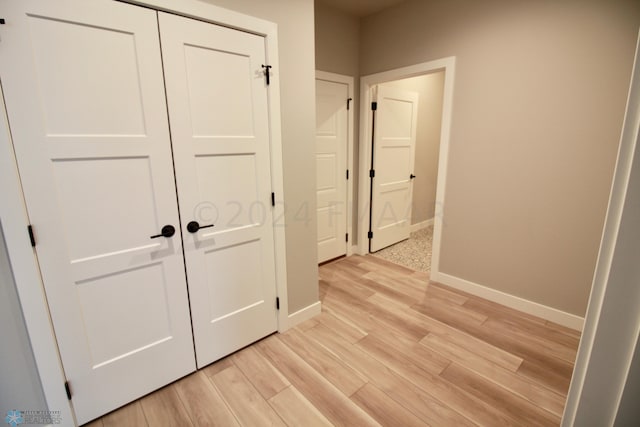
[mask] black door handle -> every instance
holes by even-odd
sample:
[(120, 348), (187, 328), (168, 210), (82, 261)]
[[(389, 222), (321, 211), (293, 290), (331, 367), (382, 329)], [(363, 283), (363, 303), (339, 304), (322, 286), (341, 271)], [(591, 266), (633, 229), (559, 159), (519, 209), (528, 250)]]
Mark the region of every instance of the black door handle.
[(214, 224), (206, 225), (202, 226), (201, 227), (197, 221), (192, 221), (187, 224), (187, 230), (191, 233), (195, 233), (200, 229), (212, 227), (214, 227)]
[(166, 225), (162, 227), (161, 232), (161, 233), (156, 235), (150, 236), (151, 239), (155, 238), (164, 237), (168, 238), (173, 236), (175, 233), (175, 228), (171, 225)]
[(410, 179), (413, 179), (417, 177), (413, 174), (410, 174)]

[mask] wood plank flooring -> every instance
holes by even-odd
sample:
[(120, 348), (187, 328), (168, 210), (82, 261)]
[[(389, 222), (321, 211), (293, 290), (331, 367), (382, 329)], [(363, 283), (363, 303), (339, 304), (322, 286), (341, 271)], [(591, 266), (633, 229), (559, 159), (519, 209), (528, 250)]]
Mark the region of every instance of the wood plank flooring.
[(125, 426), (370, 426), (556, 426), (560, 423), (580, 336), (579, 332), (429, 281), (428, 274), (416, 272), (372, 256), (352, 256), (319, 267), (322, 314), (282, 334), (275, 334), (87, 425), (92, 427)]

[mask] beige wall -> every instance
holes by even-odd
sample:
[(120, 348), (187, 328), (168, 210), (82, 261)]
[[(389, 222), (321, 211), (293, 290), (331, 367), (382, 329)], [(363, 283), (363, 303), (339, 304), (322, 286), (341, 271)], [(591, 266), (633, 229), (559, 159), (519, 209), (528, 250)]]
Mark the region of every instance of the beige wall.
[(320, 1), (315, 1), (315, 56), (316, 66), (318, 70), (336, 73), (355, 77), (359, 77), (359, 36), (360, 26), (358, 18), (346, 14)]
[(276, 23), (278, 28), (280, 66), (274, 71), (279, 74), (281, 91), (282, 134), (286, 215), (287, 273), (289, 313), (294, 312), (318, 301), (317, 250), (316, 244), (315, 195), (315, 96), (314, 19), (313, 0), (206, 0), (210, 3)]
[(419, 93), (418, 114), (418, 122), (416, 134), (415, 163), (413, 172), (416, 176), (413, 186), (412, 215), (411, 224), (417, 224), (434, 218), (435, 209), (436, 190), (441, 129), (442, 111), (444, 88), (444, 71), (385, 83), (384, 86), (390, 86)]
[(449, 161), (440, 264), (441, 272), (581, 316), (585, 313), (600, 240), (618, 145), (640, 17), (640, 3), (636, 0), (549, 0), (527, 1), (497, 0), (412, 0), (361, 20), (360, 72), (364, 75), (449, 56), (457, 57)]

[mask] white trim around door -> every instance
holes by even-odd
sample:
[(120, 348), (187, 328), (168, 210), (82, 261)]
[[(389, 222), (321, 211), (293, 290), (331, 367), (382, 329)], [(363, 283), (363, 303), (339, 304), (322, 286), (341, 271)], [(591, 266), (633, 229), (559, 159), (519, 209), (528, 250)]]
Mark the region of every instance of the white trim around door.
[(353, 174), (355, 165), (354, 146), (354, 107), (355, 102), (354, 95), (354, 77), (316, 70), (316, 80), (322, 80), (344, 84), (348, 86), (348, 98), (352, 100), (348, 102), (348, 106), (347, 110), (348, 114), (347, 151), (347, 157), (346, 162), (349, 173), (349, 178), (347, 181), (347, 200), (346, 231), (349, 237), (346, 243), (346, 256), (352, 255), (354, 246), (352, 243), (354, 241), (353, 228), (353, 213), (354, 183)]
[(432, 248), (431, 278), (439, 273), (439, 263), (440, 245), (443, 223), (450, 134), (452, 111), (455, 65), (455, 56), (427, 62), (362, 77), (360, 85), (360, 116), (358, 210), (358, 242), (357, 249), (359, 254), (368, 254), (368, 240), (370, 199), (369, 174), (371, 156), (372, 118), (370, 105), (372, 101), (372, 89), (375, 85), (396, 80), (442, 71), (445, 73), (442, 120), (437, 183), (434, 224), (434, 232)]

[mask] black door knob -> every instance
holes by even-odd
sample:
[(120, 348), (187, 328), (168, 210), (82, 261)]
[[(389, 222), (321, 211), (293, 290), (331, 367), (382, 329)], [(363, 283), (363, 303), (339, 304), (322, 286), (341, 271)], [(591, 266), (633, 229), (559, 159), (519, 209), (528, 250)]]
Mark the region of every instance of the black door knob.
[(150, 236), (151, 239), (156, 238), (163, 237), (167, 238), (172, 237), (175, 233), (175, 228), (171, 225), (166, 225), (161, 229), (161, 233), (156, 235)]
[(410, 179), (413, 179), (417, 177), (413, 174), (410, 174)]
[(201, 226), (199, 224), (197, 221), (192, 221), (187, 224), (187, 230), (191, 233), (195, 233), (200, 229), (212, 227), (215, 225), (213, 224)]

